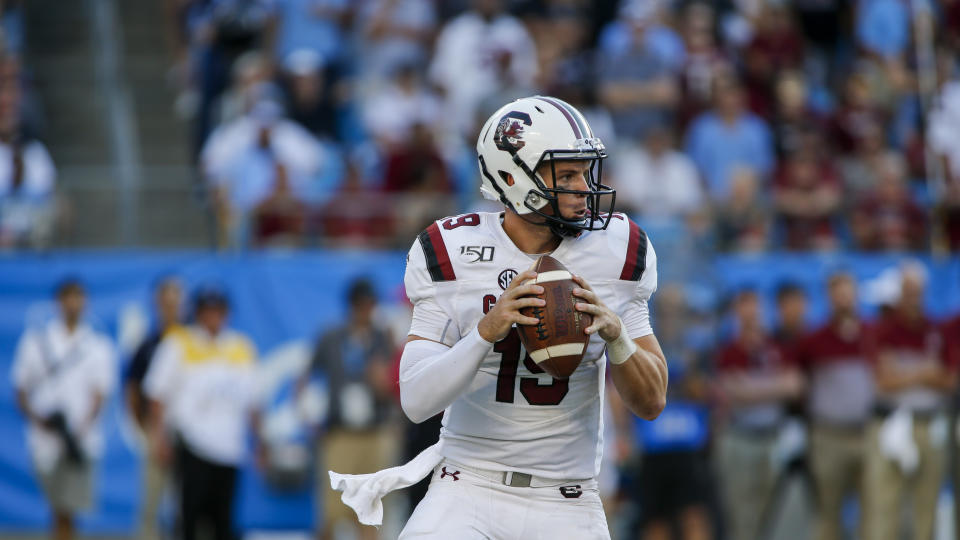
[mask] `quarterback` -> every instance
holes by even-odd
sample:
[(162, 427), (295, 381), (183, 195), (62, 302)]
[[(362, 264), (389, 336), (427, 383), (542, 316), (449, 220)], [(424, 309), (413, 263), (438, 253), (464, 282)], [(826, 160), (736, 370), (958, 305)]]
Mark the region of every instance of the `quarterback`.
[[(407, 465), (359, 480), (331, 474), (335, 487), (344, 491), (344, 501), (356, 508), (363, 522), (362, 495), (408, 485), (433, 472), (429, 491), (404, 527), (401, 538), (459, 539), (610, 538), (596, 485), (603, 443), (602, 408), (607, 368), (618, 394), (633, 413), (653, 420), (665, 406), (667, 375), (666, 361), (649, 324), (647, 301), (656, 288), (656, 255), (643, 230), (623, 214), (614, 213), (615, 192), (600, 183), (605, 149), (577, 109), (553, 97), (533, 96), (509, 103), (493, 114), (481, 130), (477, 145), (482, 194), (505, 204), (503, 213), (469, 213), (436, 221), (418, 236), (408, 255), (405, 286), (415, 311), (399, 369), (403, 412), (416, 423), (444, 412), (439, 443)], [(531, 265), (540, 254), (550, 254), (574, 274), (578, 310), (591, 314), (594, 322), (584, 330), (591, 336), (581, 364), (568, 379), (554, 379), (537, 366), (523, 350), (515, 325), (537, 325), (538, 319), (521, 315), (522, 307), (544, 305)]]

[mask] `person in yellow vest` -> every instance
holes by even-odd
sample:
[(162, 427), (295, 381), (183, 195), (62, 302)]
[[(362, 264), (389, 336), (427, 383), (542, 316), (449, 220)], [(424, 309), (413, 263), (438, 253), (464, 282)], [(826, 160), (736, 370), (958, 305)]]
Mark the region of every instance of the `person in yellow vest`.
[(172, 332), (160, 344), (145, 379), (144, 390), (151, 402), (151, 437), (155, 455), (166, 461), (174, 460), (179, 491), (181, 538), (187, 540), (197, 539), (199, 528), (206, 524), (211, 529), (215, 540), (226, 540), (233, 537), (231, 528), (234, 492), (238, 468), (246, 458), (248, 438), (256, 411), (257, 398), (255, 371), (257, 353), (250, 339), (241, 333), (227, 328), (228, 302), (226, 295), (219, 289), (207, 287), (198, 290), (194, 297), (194, 324)]

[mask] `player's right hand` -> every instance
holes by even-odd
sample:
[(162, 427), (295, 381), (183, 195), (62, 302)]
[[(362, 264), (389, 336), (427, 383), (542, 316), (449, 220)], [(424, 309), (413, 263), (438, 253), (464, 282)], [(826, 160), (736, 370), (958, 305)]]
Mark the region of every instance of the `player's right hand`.
[(478, 330), (482, 338), (492, 344), (506, 337), (514, 324), (534, 325), (539, 323), (539, 319), (522, 315), (520, 311), (523, 307), (534, 306), (543, 306), (547, 303), (542, 299), (535, 296), (545, 292), (542, 286), (534, 284), (524, 284), (529, 280), (534, 279), (538, 274), (530, 269), (517, 275), (505, 291), (486, 315), (478, 322)]

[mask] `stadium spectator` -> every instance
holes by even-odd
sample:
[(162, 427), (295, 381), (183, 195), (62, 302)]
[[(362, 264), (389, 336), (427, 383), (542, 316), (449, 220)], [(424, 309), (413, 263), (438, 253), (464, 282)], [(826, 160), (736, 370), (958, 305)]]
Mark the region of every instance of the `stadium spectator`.
[(426, 65), (430, 57), (430, 46), (436, 31), (437, 9), (431, 0), (373, 0), (364, 5), (360, 13), (363, 45), (361, 67), (364, 71), (365, 78), (374, 84), (385, 79), (403, 65)]
[(299, 199), (292, 190), (286, 168), (281, 163), (275, 163), (275, 177), (271, 192), (253, 210), (254, 229), (253, 234), (253, 244), (260, 246), (283, 247), (295, 247), (301, 242), (307, 226), (308, 210), (306, 203)]
[(663, 125), (650, 129), (642, 145), (626, 142), (617, 149), (613, 174), (614, 186), (617, 190), (617, 206), (624, 211), (639, 214), (645, 219), (654, 219), (678, 221), (691, 214), (703, 211), (706, 201), (702, 184), (695, 166), (687, 156), (673, 148), (671, 131)]
[(863, 140), (878, 132), (882, 134), (885, 119), (881, 111), (875, 104), (871, 95), (869, 84), (866, 74), (861, 70), (857, 70), (849, 74), (844, 84), (840, 107), (835, 110), (829, 122), (829, 128), (832, 134), (831, 138), (837, 152), (841, 154), (848, 154), (861, 147)]
[(683, 38), (686, 51), (685, 59), (680, 71), (680, 85), (683, 97), (680, 105), (679, 126), (685, 128), (692, 119), (709, 109), (713, 101), (713, 82), (715, 78), (731, 69), (730, 62), (721, 50), (715, 36), (715, 12), (712, 5), (698, 1), (690, 4), (685, 8), (682, 23)]
[(231, 68), (231, 83), (224, 91), (215, 104), (215, 109), (211, 117), (212, 127), (217, 127), (231, 122), (244, 115), (261, 99), (266, 95), (276, 97), (276, 90), (272, 85), (274, 74), (274, 68), (268, 56), (257, 50), (253, 50), (243, 54), (234, 61)]
[[(541, 72), (538, 83), (542, 93), (555, 96), (565, 100), (562, 94), (569, 92), (578, 94), (580, 98), (573, 101), (581, 102), (587, 93), (591, 93), (596, 71), (594, 63), (596, 52), (592, 49), (589, 10), (582, 4), (557, 4), (549, 9), (531, 28), (537, 47)], [(490, 98), (486, 105), (487, 116), (493, 113), (497, 108)], [(536, 93), (527, 91), (522, 97)]]
[(864, 199), (854, 208), (851, 218), (851, 229), (856, 247), (863, 250), (902, 251), (919, 251), (927, 244), (927, 219), (925, 211), (914, 202), (906, 184), (906, 166), (901, 156), (891, 152), (880, 160), (876, 169), (876, 187), (865, 195)]
[(960, 177), (953, 177), (948, 180), (943, 197), (941, 215), (943, 231), (944, 232), (946, 245), (950, 252), (955, 253), (960, 253)]
[(732, 75), (720, 75), (714, 81), (714, 110), (702, 114), (693, 121), (687, 133), (686, 151), (697, 166), (706, 183), (711, 200), (722, 201), (731, 197), (733, 177), (738, 169), (748, 167), (754, 172), (758, 181), (765, 183), (774, 164), (773, 140), (769, 129), (764, 121), (746, 110), (744, 91), (739, 81)]
[(800, 27), (806, 42), (816, 49), (816, 56), (828, 56), (836, 49), (845, 32), (842, 23), (848, 15), (848, 4), (838, 0), (796, 0), (791, 3), (794, 7)]
[[(477, 127), (481, 126), (484, 121), (504, 103), (539, 93), (536, 86), (529, 83), (526, 78), (520, 79), (516, 78), (510, 68), (512, 61), (511, 53), (502, 50), (489, 60), (493, 66), (493, 73), (494, 81), (491, 91), (480, 101), (475, 109), (476, 113), (475, 117)], [(541, 70), (549, 69), (549, 66), (541, 66)], [(540, 76), (545, 77), (550, 76), (541, 72)]]
[(775, 344), (762, 325), (758, 294), (751, 290), (743, 290), (733, 300), (732, 309), (737, 327), (735, 336), (719, 352), (716, 359), (719, 389), (728, 408), (728, 420), (719, 436), (716, 456), (727, 519), (729, 538), (744, 539), (759, 537), (762, 516), (772, 496), (778, 471), (774, 469), (773, 450), (785, 417), (788, 403), (800, 397), (804, 382), (796, 367), (785, 362)]
[(23, 12), (23, 0), (5, 0), (0, 8), (0, 27), (2, 27), (2, 50), (16, 54), (21, 53), (23, 47), (24, 35)]
[[(17, 80), (4, 76), (0, 83), (0, 249), (43, 248), (49, 243), (56, 215), (55, 181), (56, 170), (46, 147), (39, 141), (30, 137), (21, 127), (22, 92)], [(0, 60), (5, 65), (6, 61)]]
[(75, 537), (75, 514), (93, 507), (96, 463), (103, 453), (103, 434), (100, 422), (104, 405), (113, 391), (116, 365), (113, 348), (107, 337), (92, 327), (84, 318), (87, 297), (84, 287), (78, 280), (71, 278), (62, 282), (55, 291), (60, 315), (28, 328), (18, 343), (9, 377), (15, 390), (17, 403), (28, 421), (27, 440), (32, 462), (53, 516), (52, 539), (65, 540)]
[(924, 305), (927, 271), (920, 263), (908, 263), (902, 268), (899, 296), (891, 312), (878, 322), (875, 381), (878, 392), (877, 415), (868, 428), (865, 468), (864, 509), (864, 537), (877, 540), (897, 539), (901, 530), (901, 510), (908, 497), (912, 502), (911, 538), (931, 538), (934, 531), (934, 520), (938, 497), (944, 476), (947, 429), (945, 417), (949, 397), (956, 387), (958, 366), (946, 363), (939, 329), (926, 315)]
[(781, 159), (799, 148), (804, 138), (803, 135), (812, 132), (821, 132), (825, 127), (818, 114), (808, 106), (809, 90), (807, 82), (802, 71), (788, 70), (780, 73), (775, 84), (775, 101), (771, 127), (774, 136), (777, 155)]
[(306, 129), (317, 138), (333, 141), (339, 138), (339, 126), (337, 116), (337, 103), (334, 95), (336, 83), (333, 76), (334, 68), (323, 64), (323, 60), (318, 53), (309, 49), (300, 49), (288, 55), (283, 64), (283, 86), (287, 96), (289, 117)]
[(271, 15), (271, 11), (268, 0), (208, 0), (188, 0), (189, 5), (186, 15), (188, 30), (197, 65), (197, 84), (199, 88), (199, 100), (194, 137), (194, 152), (197, 156), (216, 122), (215, 107), (220, 97), (229, 85), (234, 62), (242, 55), (260, 45)]
[(730, 4), (730, 9), (725, 11), (721, 18), (719, 27), (724, 41), (728, 47), (737, 55), (742, 54), (742, 49), (748, 45), (759, 22), (762, 10), (766, 2), (754, 0), (733, 0)]
[(804, 38), (797, 32), (788, 4), (772, 2), (766, 2), (762, 4), (752, 38), (743, 52), (745, 68), (745, 85), (747, 89), (749, 107), (754, 113), (769, 119), (774, 111), (773, 96), (774, 85), (777, 75), (782, 71), (802, 68), (804, 57)]
[(9, 104), (18, 109), (18, 127), (24, 138), (31, 139), (40, 138), (44, 132), (46, 122), (44, 116), (42, 104), (34, 86), (31, 70), (26, 67), (20, 55), (0, 50), (0, 88), (11, 92), (3, 98), (10, 100)]
[(244, 246), (249, 236), (249, 220), (254, 209), (276, 191), (279, 176), (284, 175), (292, 190), (298, 197), (305, 198), (331, 165), (333, 158), (327, 148), (300, 126), (284, 117), (282, 107), (272, 98), (265, 96), (255, 103), (245, 115), (220, 127), (212, 134), (201, 155), (204, 172), (211, 189), (219, 228), (221, 246)]
[[(372, 282), (361, 278), (351, 283), (346, 296), (349, 310), (343, 324), (325, 331), (316, 344), (310, 370), (318, 370), (326, 377), (330, 391), (330, 409), (327, 432), (323, 434), (320, 471), (333, 470), (350, 474), (366, 473), (387, 467), (393, 448), (390, 420), (396, 409), (392, 371), (393, 347), (390, 335), (375, 320), (374, 315), (377, 305), (377, 296)], [(323, 524), (320, 538), (331, 539), (336, 528), (345, 522), (356, 526), (360, 538), (376, 539), (376, 528), (359, 526), (350, 510), (330, 486), (325, 473), (319, 479), (321, 493)]]
[(284, 59), (297, 50), (306, 49), (314, 51), (329, 63), (338, 62), (345, 56), (349, 42), (347, 29), (354, 15), (354, 8), (348, 0), (272, 0), (270, 34), (269, 39), (272, 43), (266, 45), (271, 49), (278, 60)]
[(944, 30), (943, 37), (948, 47), (947, 52), (951, 51), (955, 54), (960, 51), (960, 3), (955, 0), (943, 0), (939, 3), (944, 12)]
[(432, 127), (421, 124), (414, 124), (408, 138), (402, 144), (392, 147), (387, 157), (382, 187), (385, 192), (398, 198), (397, 210), (403, 210), (394, 212), (395, 226), (395, 237), (404, 241), (415, 235), (433, 221), (438, 214), (453, 214), (456, 210), (451, 204), (449, 196), (453, 191), (447, 168), (435, 140)]
[[(947, 51), (942, 52), (949, 58), (941, 61), (939, 74), (940, 90), (928, 118), (927, 137), (930, 147), (939, 160), (945, 183), (943, 187), (941, 216), (947, 247), (953, 252), (960, 252), (960, 81), (956, 77), (954, 64)], [(951, 7), (957, 14), (957, 21), (960, 22), (960, 2), (952, 2)]]
[[(183, 296), (181, 283), (177, 278), (167, 277), (158, 282), (154, 291), (156, 317), (154, 329), (138, 346), (127, 369), (124, 380), (124, 393), (127, 407), (129, 412), (141, 430), (145, 441), (153, 422), (150, 416), (149, 400), (144, 392), (143, 383), (157, 349), (162, 340), (181, 327)], [(153, 453), (152, 445), (146, 444), (142, 455), (142, 491), (138, 533), (137, 537), (146, 540), (159, 540), (161, 536), (158, 519), (158, 513), (164, 490), (168, 471)]]
[(256, 373), (256, 349), (248, 337), (226, 326), (229, 307), (225, 293), (217, 287), (203, 286), (194, 293), (193, 306), (194, 324), (172, 332), (161, 341), (144, 381), (145, 393), (151, 401), (151, 442), (154, 454), (163, 465), (175, 459), (182, 540), (192, 540), (201, 537), (201, 529), (209, 527), (215, 540), (232, 540), (234, 498), (238, 469), (246, 460), (248, 438), (258, 430), (250, 430), (251, 420), (255, 418), (258, 396)]
[(864, 0), (859, 2), (855, 11), (856, 15), (855, 28), (857, 42), (865, 51), (886, 61), (900, 59), (906, 51), (911, 35), (910, 23), (912, 19), (910, 9), (910, 5), (898, 0)]
[(536, 46), (522, 22), (505, 12), (502, 0), (470, 0), (471, 9), (450, 20), (441, 30), (436, 42), (433, 59), (429, 69), (430, 78), (443, 92), (443, 116), (451, 128), (451, 135), (473, 136), (477, 107), (483, 99), (497, 90), (497, 63), (493, 60), (499, 57), (508, 57), (511, 80), (522, 86), (531, 87), (538, 73)]
[(392, 147), (405, 145), (413, 135), (414, 126), (419, 125), (438, 127), (442, 114), (442, 104), (425, 84), (416, 66), (412, 64), (400, 65), (392, 74), (390, 82), (374, 92), (365, 103), (363, 117), (367, 130), (384, 152), (388, 152)]
[(886, 145), (881, 125), (870, 122), (865, 128), (864, 136), (858, 140), (853, 153), (839, 156), (837, 163), (843, 179), (844, 189), (844, 210), (848, 217), (852, 208), (866, 197), (871, 190), (875, 189), (877, 172), (881, 168), (886, 157), (891, 151)]
[(944, 344), (946, 363), (951, 366), (960, 366), (960, 313), (957, 313), (953, 318), (943, 323), (941, 333), (944, 338)]
[(333, 193), (331, 198), (319, 206), (314, 216), (323, 232), (323, 239), (327, 245), (350, 247), (386, 247), (393, 240), (394, 214), (397, 210), (396, 203), (390, 195), (375, 188), (375, 181), (365, 179), (362, 170), (363, 165), (354, 160), (347, 161), (346, 173), (341, 187)]
[(806, 293), (800, 285), (792, 282), (785, 282), (778, 287), (776, 291), (777, 324), (772, 334), (773, 340), (779, 349), (781, 357), (787, 364), (795, 364), (798, 350), (802, 339), (808, 331), (807, 315), (808, 301)]
[(791, 250), (829, 250), (838, 247), (836, 224), (841, 218), (839, 212), (843, 194), (842, 183), (837, 172), (829, 160), (825, 159), (816, 132), (808, 132), (800, 135), (799, 146), (789, 154), (776, 173), (773, 188), (773, 203), (784, 239), (780, 244)]
[(598, 60), (599, 99), (612, 113), (617, 137), (629, 140), (642, 140), (650, 129), (668, 122), (673, 117), (672, 113), (679, 101), (678, 86), (670, 67), (645, 39), (645, 33), (654, 21), (655, 13), (652, 7), (630, 14), (631, 35), (628, 46), (615, 52), (601, 54)]
[(705, 376), (705, 357), (691, 345), (689, 330), (689, 311), (681, 285), (671, 284), (659, 291), (655, 307), (658, 340), (667, 358), (671, 388), (668, 393), (667, 406), (655, 422), (648, 422), (635, 418), (633, 423), (636, 427), (636, 450), (640, 455), (640, 469), (635, 492), (642, 516), (639, 538), (654, 540), (671, 538), (675, 523), (680, 533), (679, 538), (686, 540), (703, 540), (711, 538), (713, 528), (708, 509), (712, 491), (710, 470), (707, 454), (709, 413), (706, 404), (709, 392)]
[[(639, 46), (650, 51), (671, 71), (678, 69), (684, 63), (685, 49), (683, 40), (664, 20), (664, 3), (642, 0), (625, 0), (620, 3), (617, 18), (604, 27), (598, 38), (598, 52), (605, 56), (622, 54), (634, 47)], [(637, 38), (642, 38), (642, 43), (637, 43)]]
[(761, 199), (759, 180), (753, 170), (741, 168), (733, 172), (730, 184), (729, 194), (726, 199), (718, 205), (715, 211), (716, 217), (716, 247), (721, 251), (746, 252), (757, 252), (766, 249), (769, 240), (771, 218), (765, 202)]
[(807, 376), (808, 383), (806, 408), (810, 426), (810, 465), (816, 486), (817, 513), (815, 540), (840, 540), (848, 536), (843, 529), (842, 511), (846, 497), (853, 495), (862, 505), (862, 490), (865, 430), (872, 413), (874, 386), (872, 372), (873, 352), (871, 331), (858, 315), (856, 282), (852, 276), (843, 272), (830, 275), (827, 286), (831, 311), (825, 324), (802, 339), (796, 358)]

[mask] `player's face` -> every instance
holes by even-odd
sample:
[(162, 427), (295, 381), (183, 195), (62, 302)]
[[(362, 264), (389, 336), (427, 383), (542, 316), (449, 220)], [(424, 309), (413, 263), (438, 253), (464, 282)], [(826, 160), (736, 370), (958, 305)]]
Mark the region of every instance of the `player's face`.
[[(538, 171), (539, 175), (549, 187), (552, 183), (554, 188), (587, 192), (590, 190), (587, 180), (590, 169), (591, 161), (586, 160), (578, 161), (555, 161), (552, 166), (550, 162), (542, 163)], [(559, 209), (562, 218), (576, 220), (585, 217), (587, 210), (587, 195), (563, 193), (557, 195)], [(551, 178), (554, 173), (553, 182), (551, 182)]]

